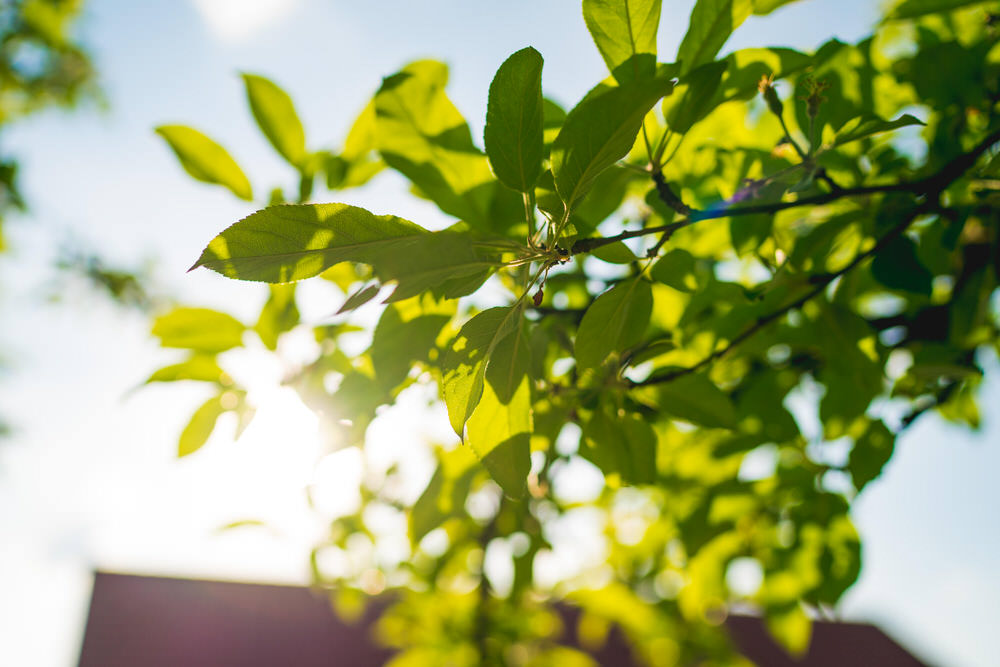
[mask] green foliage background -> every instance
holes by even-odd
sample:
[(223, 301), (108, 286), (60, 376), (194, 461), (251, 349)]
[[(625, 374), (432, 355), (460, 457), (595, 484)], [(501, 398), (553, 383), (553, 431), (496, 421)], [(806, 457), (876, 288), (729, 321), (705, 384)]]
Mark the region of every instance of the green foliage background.
[[(501, 64), (490, 87), (483, 150), (446, 94), (447, 66), (419, 60), (386, 77), (337, 150), (312, 150), (288, 93), (259, 75), (243, 75), (250, 109), (264, 135), (300, 178), (297, 194), (272, 190), (264, 208), (229, 226), (208, 244), (195, 264), (231, 278), (270, 283), (270, 297), (254, 324), (202, 308), (180, 307), (157, 318), (153, 334), (188, 355), (149, 380), (210, 382), (219, 392), (196, 411), (179, 442), (180, 456), (199, 450), (224, 412), (237, 412), (242, 429), (254, 408), (216, 358), (253, 331), (275, 352), (281, 336), (301, 326), (293, 282), (318, 276), (339, 286), (346, 297), (333, 324), (313, 328), (321, 353), (289, 381), (322, 418), (332, 448), (361, 444), (378, 408), (393, 403), (412, 385), (435, 385), (461, 444), (441, 443), (438, 467), (420, 498), (409, 507), (394, 495), (392, 478), (366, 482), (361, 511), (335, 521), (323, 550), (367, 554), (380, 537), (370, 524), (373, 507), (407, 514), (411, 557), (387, 564), (358, 555), (351, 569), (333, 581), (316, 566), (316, 578), (346, 610), (366, 594), (391, 588), (395, 603), (382, 619), (383, 639), (402, 650), (393, 664), (588, 664), (589, 657), (559, 644), (554, 600), (582, 608), (584, 635), (597, 642), (610, 625), (618, 625), (650, 664), (729, 664), (735, 660), (717, 624), (734, 604), (760, 608), (775, 636), (793, 653), (807, 647), (811, 615), (829, 610), (859, 575), (862, 548), (848, 513), (852, 501), (891, 459), (896, 436), (928, 409), (976, 429), (980, 351), (997, 346), (998, 192), (996, 145), (1000, 140), (996, 2), (905, 0), (893, 6), (871, 36), (851, 45), (833, 39), (809, 54), (785, 48), (752, 48), (717, 56), (733, 31), (752, 14), (767, 14), (786, 1), (698, 0), (674, 61), (655, 53), (660, 4), (657, 0), (584, 0), (583, 16), (610, 73), (568, 111), (544, 97), (544, 43), (520, 50)], [(564, 581), (554, 590), (539, 590), (531, 568), (555, 519), (584, 509), (553, 494), (553, 483), (577, 456), (592, 462), (606, 478), (603, 493), (585, 506), (604, 521), (609, 556), (601, 581)], [(443, 231), (340, 203), (311, 203), (317, 183), (335, 191), (362, 185), (385, 168), (394, 170), (456, 222)], [(251, 182), (224, 148), (194, 128), (158, 127), (189, 175), (253, 202)], [(350, 355), (341, 337), (358, 332), (347, 313), (380, 296), (386, 304), (364, 352)], [(515, 544), (511, 590), (495, 591), (483, 572), (484, 553), (496, 540)], [(802, 388), (812, 389), (822, 429), (818, 442), (803, 433), (787, 405)], [(726, 572), (736, 559), (759, 567), (763, 583), (753, 592), (735, 590)], [(774, 473), (753, 481), (739, 474), (746, 455), (773, 451)], [(816, 454), (821, 442), (847, 443), (847, 462), (835, 466)], [(470, 511), (469, 496), (494, 498), (488, 513)]]

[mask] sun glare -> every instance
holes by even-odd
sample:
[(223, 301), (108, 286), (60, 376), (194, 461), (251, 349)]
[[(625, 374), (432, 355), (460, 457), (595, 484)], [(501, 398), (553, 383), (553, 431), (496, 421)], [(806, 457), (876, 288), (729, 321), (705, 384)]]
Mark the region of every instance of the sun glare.
[(225, 42), (239, 42), (252, 36), (267, 26), (272, 26), (278, 21), (288, 16), (299, 4), (299, 0), (192, 0), (195, 7), (215, 36)]

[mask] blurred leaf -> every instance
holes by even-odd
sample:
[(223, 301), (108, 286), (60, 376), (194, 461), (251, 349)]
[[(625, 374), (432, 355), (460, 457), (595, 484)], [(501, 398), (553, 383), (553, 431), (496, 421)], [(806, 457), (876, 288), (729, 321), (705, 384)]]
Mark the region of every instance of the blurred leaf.
[(426, 361), (442, 328), (450, 321), (455, 311), (455, 301), (438, 303), (428, 295), (391, 304), (383, 312), (374, 330), (370, 351), (376, 381), (389, 391), (404, 381), (414, 363)]
[(152, 329), (152, 334), (160, 339), (160, 344), (164, 347), (186, 348), (205, 353), (217, 353), (242, 345), (242, 339), (245, 328), (243, 324), (228, 314), (204, 308), (179, 307), (155, 319)]
[(239, 166), (224, 148), (200, 132), (189, 127), (177, 125), (167, 125), (156, 128), (156, 132), (167, 141), (188, 174), (197, 180), (208, 183), (222, 185), (244, 200), (252, 200), (252, 190), (249, 181)]
[(766, 615), (767, 627), (771, 634), (790, 655), (798, 657), (804, 655), (808, 649), (811, 637), (812, 622), (799, 604), (791, 604), (780, 610), (768, 610)]
[(886, 14), (886, 20), (892, 20), (911, 19), (933, 13), (948, 11), (975, 4), (980, 4), (985, 0), (903, 0)]
[(927, 295), (931, 295), (933, 277), (918, 259), (914, 242), (908, 236), (900, 235), (889, 242), (876, 254), (871, 266), (872, 276), (881, 283), (891, 288)]
[(476, 461), (469, 448), (459, 447), (453, 450), (440, 454), (438, 466), (427, 486), (413, 505), (410, 514), (410, 534), (412, 542), (417, 543), (430, 532), (451, 517), (460, 517), (465, 515), (465, 502), (477, 470)]
[(732, 429), (737, 425), (737, 413), (730, 398), (705, 376), (698, 374), (688, 374), (669, 381), (643, 388), (636, 392), (637, 398), (671, 416), (703, 426)]
[(629, 264), (641, 259), (626, 245), (621, 241), (601, 246), (591, 252), (592, 255), (603, 261), (614, 264)]
[(556, 188), (567, 210), (572, 209), (576, 202), (586, 194), (600, 173), (628, 154), (634, 143), (646, 114), (658, 100), (673, 91), (672, 79), (663, 77), (641, 82), (627, 83), (587, 97), (570, 112), (552, 146), (552, 169)]
[[(681, 73), (685, 74), (701, 65), (712, 61), (732, 33), (753, 12), (753, 0), (697, 0), (691, 14), (688, 29), (678, 49), (677, 61), (681, 64)], [(772, 3), (763, 3), (763, 7)]]
[(260, 76), (249, 74), (243, 74), (248, 102), (259, 127), (277, 152), (296, 168), (303, 169), (306, 158), (306, 149), (304, 129), (288, 94), (270, 80)]
[(583, 0), (583, 15), (588, 29), (609, 70), (620, 83), (651, 77), (655, 73), (656, 55), (656, 39), (661, 11), (661, 0)]
[(923, 122), (909, 114), (905, 114), (894, 120), (888, 121), (875, 115), (870, 114), (849, 122), (838, 131), (834, 139), (833, 146), (840, 146), (850, 142), (856, 141), (878, 133), (889, 131), (902, 127), (913, 125), (924, 125)]
[(336, 312), (337, 315), (354, 310), (367, 303), (379, 293), (381, 286), (377, 284), (370, 284), (360, 288), (348, 297), (340, 308)]
[(499, 68), (490, 86), (484, 137), (487, 155), (496, 177), (505, 185), (520, 192), (531, 193), (540, 174), (543, 156), (543, 109), (541, 79), (543, 59), (535, 49), (528, 47), (511, 55)]
[(147, 379), (145, 383), (160, 382), (171, 382), (185, 380), (212, 382), (223, 384), (229, 384), (228, 378), (218, 364), (214, 355), (196, 354), (184, 362), (164, 367), (157, 370)]
[(642, 338), (648, 325), (652, 308), (652, 295), (649, 283), (638, 277), (621, 283), (599, 296), (585, 313), (576, 336), (574, 349), (578, 367), (582, 370), (600, 366), (610, 354), (622, 352), (638, 343)]
[(262, 309), (258, 320), (254, 328), (266, 347), (272, 351), (277, 349), (277, 343), (279, 335), (293, 329), (301, 321), (295, 298), (295, 285), (269, 285), (269, 298)]
[(178, 457), (183, 457), (193, 453), (204, 445), (214, 430), (218, 417), (227, 410), (223, 406), (223, 394), (210, 399), (197, 409), (180, 435), (177, 453)]
[(870, 482), (880, 475), (884, 467), (893, 454), (895, 437), (881, 421), (876, 421), (871, 423), (863, 435), (856, 440), (851, 452), (847, 467), (851, 475), (855, 487), (859, 492)]
[(582, 430), (581, 455), (599, 467), (605, 475), (619, 474), (623, 482), (630, 484), (648, 484), (655, 481), (657, 436), (649, 424), (637, 414), (611, 415), (604, 409), (597, 409)]

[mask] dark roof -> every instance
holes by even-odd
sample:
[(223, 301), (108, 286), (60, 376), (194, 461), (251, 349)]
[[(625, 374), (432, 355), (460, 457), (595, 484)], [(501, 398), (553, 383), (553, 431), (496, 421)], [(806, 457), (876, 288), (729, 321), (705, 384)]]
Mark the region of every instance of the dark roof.
[[(376, 599), (356, 623), (347, 623), (334, 613), (327, 596), (304, 587), (153, 577), (97, 572), (79, 667), (180, 667), (220, 666), (373, 667), (384, 664), (393, 653), (375, 643), (371, 629), (385, 602)], [(791, 658), (771, 639), (759, 617), (732, 616), (726, 621), (736, 645), (744, 655), (763, 667), (866, 667), (920, 667), (921, 663), (872, 625), (815, 621), (809, 653), (798, 661)], [(592, 655), (602, 665), (634, 665), (622, 636), (613, 630), (604, 646)], [(567, 628), (576, 628), (577, 610), (562, 608)], [(575, 635), (566, 639), (574, 644)]]

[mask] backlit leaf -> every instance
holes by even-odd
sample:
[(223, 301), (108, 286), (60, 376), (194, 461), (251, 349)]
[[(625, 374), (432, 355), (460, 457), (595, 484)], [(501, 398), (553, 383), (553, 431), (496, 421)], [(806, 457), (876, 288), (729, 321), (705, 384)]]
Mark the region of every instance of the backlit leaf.
[(609, 69), (619, 82), (633, 81), (651, 76), (655, 72), (656, 54), (656, 39), (661, 11), (661, 0), (583, 0), (583, 14), (586, 25)]
[(838, 131), (834, 139), (833, 145), (838, 146), (865, 138), (872, 135), (912, 125), (923, 125), (924, 123), (910, 114), (904, 114), (892, 121), (887, 121), (873, 114), (860, 117), (854, 121), (850, 121)]
[(741, 25), (752, 12), (754, 8), (753, 0), (697, 0), (691, 14), (688, 29), (679, 47), (677, 59), (681, 66), (681, 73), (684, 74), (703, 64), (712, 61), (734, 30)]
[(295, 167), (303, 168), (306, 157), (306, 149), (304, 129), (288, 94), (271, 81), (263, 77), (250, 74), (243, 74), (248, 102), (258, 125), (276, 151)]
[(197, 130), (185, 126), (175, 125), (165, 125), (157, 128), (156, 132), (167, 141), (188, 174), (197, 180), (208, 183), (222, 185), (244, 200), (252, 200), (253, 196), (249, 180), (235, 161), (223, 147)]
[(245, 328), (243, 324), (228, 314), (205, 308), (179, 307), (156, 318), (152, 328), (152, 334), (160, 339), (160, 344), (164, 347), (185, 348), (206, 353), (217, 353), (242, 345), (242, 339)]
[(511, 55), (499, 68), (490, 86), (484, 137), (486, 150), (491, 166), (498, 179), (509, 188), (530, 194), (540, 174), (543, 156), (543, 105), (541, 83), (543, 59), (535, 49), (528, 47)]
[(204, 445), (213, 432), (219, 416), (227, 410), (223, 406), (222, 394), (210, 399), (200, 406), (192, 416), (189, 422), (180, 435), (177, 453), (178, 457), (183, 457), (193, 453)]
[(600, 173), (628, 154), (634, 143), (646, 114), (658, 100), (673, 90), (673, 79), (659, 77), (648, 81), (623, 84), (587, 98), (570, 111), (552, 147), (552, 168), (556, 189), (568, 210), (586, 194)]

